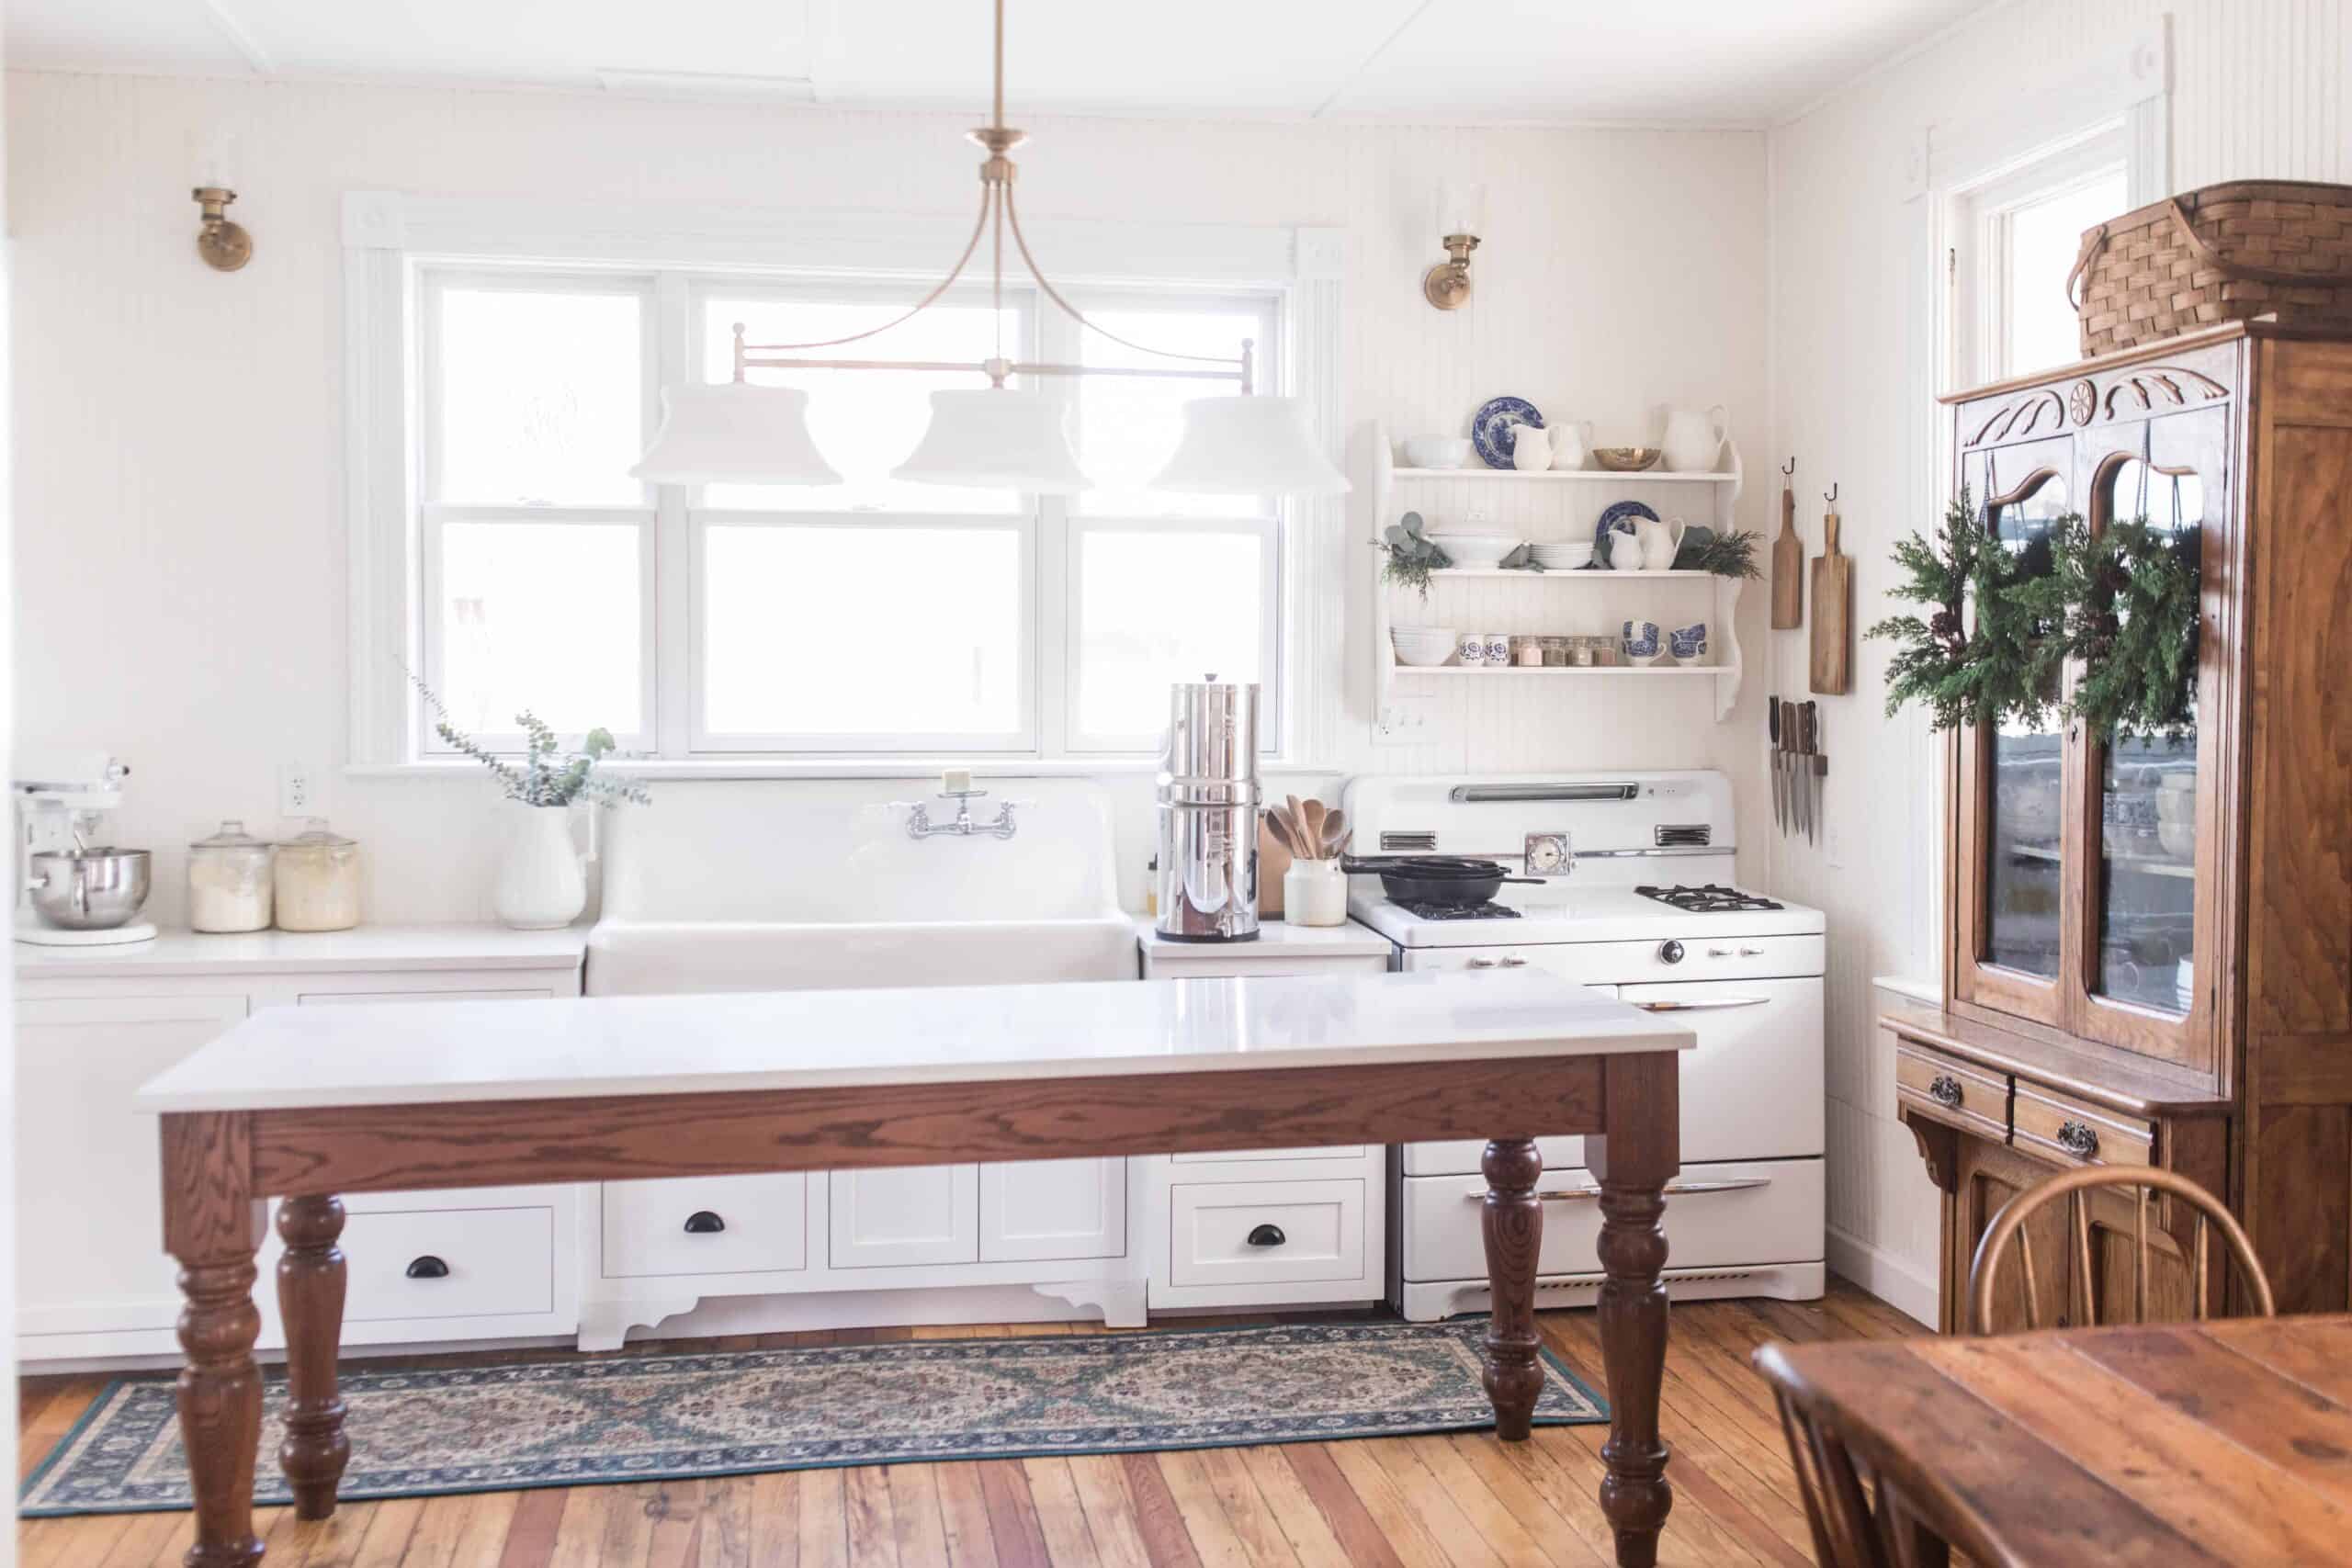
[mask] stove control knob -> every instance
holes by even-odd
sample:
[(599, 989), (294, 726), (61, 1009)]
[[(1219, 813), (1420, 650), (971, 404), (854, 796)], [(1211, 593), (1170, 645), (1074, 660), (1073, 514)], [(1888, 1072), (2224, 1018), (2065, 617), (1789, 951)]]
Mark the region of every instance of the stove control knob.
[(1670, 964), (1679, 964), (1685, 958), (1685, 947), (1679, 941), (1668, 940), (1659, 946), (1657, 955), (1661, 962)]

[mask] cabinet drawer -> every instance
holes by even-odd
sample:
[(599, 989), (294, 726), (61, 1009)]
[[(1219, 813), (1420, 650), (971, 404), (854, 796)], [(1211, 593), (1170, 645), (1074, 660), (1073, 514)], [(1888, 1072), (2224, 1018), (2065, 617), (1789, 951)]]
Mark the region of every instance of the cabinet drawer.
[(554, 1308), (554, 1213), (550, 1208), (362, 1213), (349, 1215), (341, 1244), (348, 1260), (347, 1322), (550, 1313)]
[(1365, 1182), (1346, 1180), (1179, 1184), (1170, 1188), (1170, 1282), (1179, 1286), (1358, 1280), (1365, 1275)]
[(602, 1277), (621, 1278), (799, 1270), (807, 1267), (807, 1179), (804, 1172), (607, 1183), (602, 1187)]
[(1365, 1145), (1324, 1146), (1181, 1153), (1169, 1156), (1176, 1164), (1279, 1160), (1361, 1159), (1365, 1152)]
[(2007, 1142), (2009, 1133), (2010, 1080), (1928, 1048), (1900, 1040), (1896, 1043), (1896, 1084), (1898, 1103), (1928, 1117), (1996, 1141)]
[(2097, 1108), (2057, 1090), (2018, 1080), (2014, 1101), (2015, 1143), (2018, 1147), (2075, 1165), (2100, 1164), (2146, 1166), (2152, 1163), (2153, 1124), (2110, 1109)]

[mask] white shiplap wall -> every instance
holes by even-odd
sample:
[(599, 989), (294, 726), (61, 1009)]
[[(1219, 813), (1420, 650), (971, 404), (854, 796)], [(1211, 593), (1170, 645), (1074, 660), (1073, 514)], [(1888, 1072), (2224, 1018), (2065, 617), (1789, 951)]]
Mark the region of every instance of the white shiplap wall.
[[(1856, 557), (1857, 624), (1888, 614), (1889, 543), (1926, 525), (1918, 486), (1931, 480), (1935, 412), (1924, 355), (1931, 276), (1924, 202), (1911, 200), (1905, 156), (1924, 130), (1996, 116), (2030, 82), (2061, 80), (2106, 67), (2132, 29), (2170, 19), (2169, 189), (2240, 177), (2352, 180), (2352, 6), (2328, 0), (2026, 0), (1996, 8), (1843, 91), (1772, 133), (1771, 378), (1777, 435), (1769, 452), (1748, 451), (1752, 472), (1792, 451), (1801, 458), (1799, 521), (1810, 551), (1818, 548), (1821, 489), (1838, 483), (1845, 549)], [(1855, 694), (1822, 707), (1838, 850), (1776, 840), (1768, 861), (1772, 886), (1829, 911), (1832, 957), (1829, 1016), (1832, 1262), (1924, 1315), (1932, 1316), (1937, 1213), (1911, 1137), (1894, 1120), (1890, 1059), (1871, 1021), (1889, 998), (1871, 990), (1873, 975), (1936, 979), (1933, 860), (1940, 829), (1917, 720), (1882, 716), (1885, 648), (1861, 643)], [(1771, 634), (1781, 691), (1802, 691), (1805, 667), (1802, 634)]]
[[(180, 915), (181, 845), (226, 816), (274, 823), (276, 763), (306, 761), (322, 773), (325, 809), (366, 844), (373, 920), (482, 918), (496, 823), (482, 781), (341, 777), (345, 688), (339, 359), (341, 193), (357, 187), (438, 195), (967, 213), (977, 156), (959, 140), (970, 118), (512, 93), (15, 73), (6, 94), (17, 398), (17, 580), (29, 585), (17, 621), (23, 737), (122, 752), (138, 766), (120, 835), (158, 850), (156, 913)], [(1737, 430), (1763, 428), (1766, 173), (1763, 135), (1114, 120), (1035, 121), (1023, 156), (1023, 207), (1036, 216), (1343, 227), (1350, 256), (1342, 310), (1349, 420), (1382, 419), (1395, 434), (1461, 429), (1477, 402), (1509, 391), (1630, 442), (1653, 430), (1653, 405), (1729, 403)], [(1643, 701), (1539, 682), (1449, 693), (1423, 744), (1392, 752), (1369, 746), (1372, 519), (1360, 504), (1333, 550), (1346, 561), (1348, 699), (1333, 767), (1525, 768), (1730, 761), (1702, 682), (1653, 683)], [(224, 129), (243, 149), (238, 218), (255, 232), (255, 260), (231, 277), (206, 271), (191, 254), (193, 160)], [(1439, 258), (1434, 210), (1442, 177), (1469, 172), (1490, 187), (1473, 306), (1444, 315), (1421, 301), (1419, 275)], [(1150, 819), (1148, 779), (1118, 780), (1123, 882), (1136, 902)], [(67, 584), (104, 583), (108, 629), (95, 638)]]

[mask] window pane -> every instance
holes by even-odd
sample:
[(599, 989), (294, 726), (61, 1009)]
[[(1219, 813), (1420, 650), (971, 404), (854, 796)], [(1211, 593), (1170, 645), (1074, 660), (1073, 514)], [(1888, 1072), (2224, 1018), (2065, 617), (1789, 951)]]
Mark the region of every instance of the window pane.
[(618, 525), (451, 523), (441, 528), (441, 694), (458, 728), (513, 734), (517, 712), (529, 708), (560, 733), (574, 734), (600, 726), (624, 736), (641, 731), (640, 528)]
[[(1143, 488), (1166, 466), (1182, 432), (1182, 405), (1195, 399), (1236, 393), (1239, 383), (1128, 377), (1077, 377), (1080, 465), (1101, 488), (1072, 499), (1075, 509), (1099, 515), (1153, 516), (1183, 515), (1229, 517), (1271, 515), (1272, 507), (1265, 498), (1181, 496), (1151, 493)], [(1267, 321), (1257, 310), (1238, 309), (1185, 310), (1088, 310), (1089, 318), (1122, 338), (1179, 354), (1237, 357), (1243, 339), (1257, 339), (1261, 355), (1266, 351)], [(1080, 364), (1153, 368), (1214, 368), (1134, 351), (1091, 332), (1080, 332)]]
[(1215, 673), (1225, 680), (1265, 681), (1272, 650), (1265, 647), (1266, 558), (1263, 536), (1256, 532), (1095, 530), (1080, 535), (1078, 730), (1091, 739), (1150, 737), (1165, 723), (1170, 682)]
[(438, 500), (502, 504), (642, 504), (643, 489), (627, 474), (645, 442), (640, 300), (633, 294), (452, 287), (439, 292), (436, 389)]
[[(887, 476), (912, 452), (930, 423), (932, 390), (984, 388), (989, 383), (976, 369), (971, 373), (884, 370), (757, 370), (749, 374), (758, 385), (796, 387), (809, 390), (808, 424), (814, 443), (846, 482), (836, 486), (711, 485), (706, 490), (706, 504), (797, 511), (1011, 512), (1020, 504), (1016, 492), (903, 483)], [(866, 302), (711, 298), (705, 310), (706, 378), (716, 383), (733, 378), (732, 324), (744, 322), (750, 344), (828, 342), (878, 326), (903, 313), (914, 294), (906, 299)], [(998, 351), (991, 312), (986, 306), (942, 303), (869, 341), (804, 351), (808, 356), (981, 362)], [(1023, 317), (1008, 308), (1003, 338), (1007, 357), (1023, 356)]]
[(938, 528), (793, 525), (709, 526), (705, 533), (705, 728), (713, 734), (870, 737), (1010, 737), (1023, 730), (1021, 654), (1028, 604), (1022, 533), (1016, 528)]
[(2125, 171), (2119, 168), (2090, 182), (2010, 210), (2005, 289), (2007, 311), (2007, 373), (2023, 374), (2080, 358), (2078, 319), (2066, 296), (2066, 280), (2079, 254), (2084, 231), (2125, 211), (2128, 197)]

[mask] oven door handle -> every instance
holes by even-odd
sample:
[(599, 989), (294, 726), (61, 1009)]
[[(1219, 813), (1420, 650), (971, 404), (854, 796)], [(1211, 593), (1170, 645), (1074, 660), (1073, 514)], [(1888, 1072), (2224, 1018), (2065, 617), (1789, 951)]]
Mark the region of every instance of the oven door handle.
[(1732, 998), (1689, 999), (1664, 999), (1649, 1001), (1634, 1001), (1628, 1004), (1639, 1010), (1655, 1013), (1677, 1012), (1687, 1010), (1715, 1010), (1763, 1005), (1770, 999), (1763, 997), (1737, 997)]
[[(1687, 1196), (1760, 1189), (1771, 1185), (1771, 1178), (1748, 1178), (1745, 1179), (1715, 1179), (1668, 1182), (1662, 1190), (1665, 1196)], [(1601, 1195), (1600, 1187), (1537, 1190), (1532, 1195), (1541, 1201), (1597, 1201)], [(1487, 1194), (1474, 1191), (1465, 1195), (1467, 1201), (1483, 1202)]]

